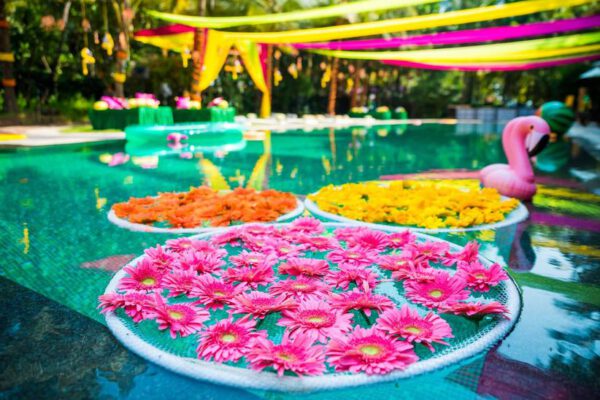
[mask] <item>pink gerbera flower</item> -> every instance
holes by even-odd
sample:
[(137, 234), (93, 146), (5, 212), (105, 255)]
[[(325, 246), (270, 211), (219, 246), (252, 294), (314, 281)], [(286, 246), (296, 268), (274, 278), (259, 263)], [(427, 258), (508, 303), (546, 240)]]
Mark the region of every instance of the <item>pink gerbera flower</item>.
[(292, 258), (298, 257), (302, 255), (302, 248), (298, 246), (294, 245), (289, 242), (285, 240), (273, 238), (268, 238), (265, 243), (262, 249), (263, 252), (276, 256), (278, 258), (286, 260)]
[(274, 295), (284, 295), (293, 297), (299, 300), (302, 300), (316, 298), (321, 298), (328, 295), (330, 292), (329, 286), (320, 280), (310, 278), (304, 276), (300, 276), (295, 279), (279, 280), (271, 285), (269, 288), (269, 292)]
[(149, 258), (144, 258), (134, 266), (125, 266), (124, 271), (130, 275), (123, 278), (120, 281), (118, 287), (120, 290), (129, 291), (147, 291), (159, 289), (162, 287), (162, 281), (164, 273), (152, 264)]
[(230, 283), (238, 282), (243, 287), (248, 286), (253, 289), (255, 289), (259, 286), (268, 284), (274, 281), (274, 273), (272, 267), (265, 265), (259, 265), (255, 267), (249, 267), (231, 268), (224, 271), (222, 275), (223, 279), (227, 282)]
[(254, 291), (237, 295), (232, 301), (231, 306), (231, 310), (234, 314), (239, 313), (250, 314), (258, 318), (264, 318), (267, 314), (284, 310), (291, 309), (296, 307), (296, 303), (293, 299), (287, 298), (284, 296), (274, 296), (268, 293)]
[(212, 236), (210, 240), (211, 244), (218, 246), (229, 245), (235, 247), (241, 245), (241, 236), (242, 232), (240, 228), (228, 228), (225, 232)]
[(254, 252), (263, 252), (264, 247), (267, 245), (268, 239), (266, 236), (257, 236), (247, 233), (242, 233), (242, 240), (245, 246), (249, 249)]
[(256, 237), (261, 236), (271, 236), (276, 233), (276, 228), (272, 226), (268, 225), (254, 224), (249, 224), (247, 225), (243, 225), (240, 229), (243, 235), (248, 235)]
[(371, 316), (371, 311), (375, 310), (380, 313), (386, 310), (394, 308), (394, 303), (386, 296), (373, 293), (369, 291), (365, 292), (355, 289), (349, 292), (335, 293), (330, 296), (331, 307), (345, 312), (352, 310), (358, 310), (364, 312), (367, 317)]
[(416, 309), (411, 309), (408, 305), (403, 305), (401, 309), (388, 310), (379, 316), (377, 323), (378, 328), (393, 336), (398, 336), (410, 342), (422, 343), (432, 351), (434, 350), (432, 343), (437, 343), (447, 345), (449, 344), (442, 339), (453, 337), (450, 325), (443, 319), (431, 312), (424, 317), (420, 316)]
[(354, 227), (339, 228), (334, 231), (335, 238), (339, 241), (343, 241), (348, 242), (353, 240), (351, 239), (360, 233), (369, 232), (372, 229), (362, 226), (358, 226)]
[(248, 267), (261, 265), (265, 264), (270, 267), (277, 263), (277, 257), (273, 255), (256, 252), (243, 251), (237, 255), (229, 257), (230, 262), (237, 267)]
[(174, 259), (173, 254), (166, 252), (162, 246), (158, 245), (155, 247), (146, 249), (144, 252), (154, 266), (160, 270), (165, 271), (169, 268)]
[(306, 335), (315, 341), (323, 343), (327, 343), (330, 338), (344, 333), (351, 329), (352, 314), (343, 313), (338, 310), (333, 310), (330, 305), (322, 301), (310, 299), (301, 302), (296, 309), (283, 311), (283, 317), (278, 321), (278, 325), (287, 327), (292, 338), (298, 335)]
[(149, 295), (137, 292), (125, 293), (127, 294), (109, 293), (99, 297), (100, 303), (101, 313), (113, 312), (119, 308), (123, 308), (126, 314), (131, 317), (133, 321), (137, 323), (144, 319), (146, 319), (153, 308), (154, 304), (154, 299)]
[(466, 245), (462, 251), (455, 253), (447, 253), (442, 259), (442, 265), (450, 266), (459, 263), (472, 263), (478, 261), (479, 251), (479, 243), (476, 241), (471, 241)]
[(311, 234), (316, 235), (322, 233), (324, 230), (323, 224), (318, 220), (312, 217), (302, 217), (294, 220), (290, 225), (289, 229), (291, 232), (300, 233)]
[(260, 371), (268, 367), (273, 367), (279, 376), (283, 376), (285, 371), (290, 371), (300, 376), (305, 375), (321, 375), (325, 370), (325, 358), (323, 346), (314, 345), (314, 341), (309, 336), (300, 334), (293, 338), (286, 332), (283, 336), (281, 344), (275, 344), (264, 337), (253, 340), (246, 358), (249, 362), (252, 369)]
[(179, 269), (196, 271), (199, 273), (209, 273), (218, 271), (220, 267), (226, 263), (221, 258), (214, 254), (194, 251), (194, 249), (181, 254), (174, 265), (174, 267)]
[(179, 253), (186, 251), (193, 248), (193, 240), (188, 238), (180, 238), (176, 239), (168, 240), (166, 243), (167, 248), (171, 250), (172, 251)]
[(200, 332), (200, 339), (197, 351), (198, 358), (206, 360), (214, 359), (217, 362), (236, 362), (249, 351), (249, 343), (253, 340), (259, 338), (266, 338), (266, 331), (254, 332), (256, 322), (246, 317), (234, 321), (232, 317), (225, 320), (222, 320)]
[(198, 277), (195, 286), (192, 290), (191, 295), (198, 298), (198, 303), (201, 304), (208, 309), (216, 309), (223, 308), (225, 304), (229, 304), (234, 297), (239, 294), (242, 288), (234, 286), (232, 284), (224, 282), (208, 274)]
[(373, 250), (354, 247), (348, 249), (337, 249), (332, 251), (327, 255), (327, 259), (333, 263), (363, 267), (373, 264), (378, 259), (378, 252)]
[(475, 303), (455, 303), (443, 307), (439, 312), (446, 313), (450, 313), (458, 315), (464, 315), (471, 318), (481, 318), (486, 315), (491, 314), (500, 314), (509, 319), (506, 315), (508, 311), (505, 306), (498, 302), (494, 301), (489, 303), (473, 302)]
[(197, 273), (193, 270), (183, 270), (175, 269), (170, 273), (163, 276), (163, 288), (169, 290), (168, 297), (173, 297), (181, 295), (185, 295), (189, 297), (197, 281), (198, 277)]
[(448, 243), (444, 242), (430, 241), (422, 243), (416, 243), (409, 245), (405, 246), (404, 250), (408, 250), (414, 252), (417, 258), (423, 261), (427, 261), (438, 262), (442, 256), (446, 254), (449, 248)]
[(304, 258), (291, 258), (284, 263), (280, 264), (278, 270), (279, 274), (287, 274), (295, 276), (299, 276), (318, 277), (326, 275), (329, 271), (329, 265), (327, 261), (318, 259)]
[(374, 289), (378, 283), (378, 275), (371, 271), (362, 267), (350, 265), (340, 265), (339, 270), (330, 272), (327, 276), (327, 282), (334, 287), (346, 290), (348, 289), (351, 283), (355, 283), (358, 288), (365, 291)]
[(392, 271), (397, 271), (405, 267), (408, 263), (412, 262), (412, 257), (406, 257), (404, 254), (400, 255), (391, 254), (393, 255), (384, 255), (379, 257), (378, 260), (377, 265), (381, 268), (385, 270)]
[(367, 230), (359, 232), (355, 235), (348, 238), (347, 241), (348, 246), (352, 247), (356, 247), (368, 250), (375, 250), (379, 252), (383, 250), (387, 247), (389, 243), (387, 234), (381, 231), (373, 230)]
[(428, 282), (434, 280), (436, 275), (438, 274), (438, 271), (430, 267), (426, 266), (428, 263), (416, 263), (409, 261), (403, 265), (403, 266), (392, 272), (392, 278), (398, 280), (411, 280), (421, 282)]
[(340, 247), (339, 242), (335, 239), (331, 237), (319, 236), (301, 236), (296, 239), (306, 250), (318, 252), (336, 249)]
[(416, 236), (409, 231), (410, 230), (406, 230), (402, 232), (394, 233), (388, 235), (388, 246), (394, 248), (402, 248), (407, 245), (412, 244), (416, 242)]
[(169, 329), (171, 337), (175, 339), (178, 333), (182, 338), (202, 329), (204, 322), (209, 319), (210, 315), (206, 310), (195, 307), (188, 304), (166, 304), (163, 298), (159, 295), (155, 293), (155, 305), (151, 316), (157, 320), (159, 330)]
[(451, 276), (447, 273), (438, 271), (432, 281), (425, 282), (413, 281), (408, 280), (404, 282), (405, 296), (415, 303), (421, 304), (431, 308), (437, 308), (444, 307), (465, 299), (469, 297), (469, 293), (465, 288), (465, 281)]
[(502, 267), (496, 263), (492, 264), (489, 269), (479, 262), (475, 261), (470, 263), (462, 262), (458, 263), (458, 270), (455, 276), (465, 281), (467, 286), (478, 292), (485, 292), (489, 291), (490, 287), (495, 286), (500, 282), (508, 279), (508, 276)]
[(409, 343), (397, 340), (374, 328), (366, 329), (357, 326), (349, 335), (332, 338), (327, 347), (328, 362), (339, 372), (348, 371), (354, 373), (364, 372), (369, 375), (378, 374), (386, 374), (397, 369), (402, 369), (419, 360)]

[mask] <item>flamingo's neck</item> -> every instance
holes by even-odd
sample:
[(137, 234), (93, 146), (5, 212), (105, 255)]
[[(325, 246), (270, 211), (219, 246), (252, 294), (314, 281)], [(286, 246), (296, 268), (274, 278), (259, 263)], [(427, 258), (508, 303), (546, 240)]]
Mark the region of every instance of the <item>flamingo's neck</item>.
[(532, 182), (534, 181), (534, 176), (529, 157), (525, 144), (525, 140), (528, 132), (525, 133), (518, 129), (519, 125), (510, 122), (505, 128), (503, 134), (503, 147), (510, 166), (520, 178)]

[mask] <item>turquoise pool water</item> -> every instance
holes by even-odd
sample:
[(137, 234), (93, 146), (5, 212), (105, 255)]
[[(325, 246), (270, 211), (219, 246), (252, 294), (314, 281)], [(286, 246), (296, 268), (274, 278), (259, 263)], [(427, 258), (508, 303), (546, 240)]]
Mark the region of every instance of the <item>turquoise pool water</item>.
[[(284, 394), (231, 389), (179, 377), (131, 355), (112, 339), (96, 309), (97, 299), (116, 270), (144, 249), (173, 237), (130, 232), (114, 226), (105, 218), (111, 204), (131, 197), (150, 195), (160, 191), (179, 191), (205, 182), (219, 187), (245, 185), (283, 190), (305, 195), (326, 184), (378, 179), (383, 176), (436, 170), (477, 169), (491, 163), (505, 161), (497, 128), (480, 125), (427, 124), (419, 126), (403, 126), (274, 132), (266, 135), (257, 134), (227, 151), (217, 148), (181, 157), (180, 152), (165, 148), (145, 149), (126, 148), (123, 143), (111, 143), (0, 151), (0, 205), (0, 244), (1, 274), (6, 280), (0, 299), (12, 309), (3, 320), (2, 341), (8, 345), (2, 360), (12, 360), (26, 349), (38, 346), (50, 354), (43, 374), (18, 374), (8, 366), (0, 368), (0, 393), (7, 397), (25, 397), (34, 386), (44, 394), (44, 388), (84, 398), (164, 398), (175, 390), (190, 398), (295, 398)], [(539, 156), (537, 172), (544, 184), (530, 208), (532, 218), (507, 233), (489, 231), (450, 238), (460, 244), (474, 237), (485, 242), (485, 255), (510, 266), (523, 292), (523, 312), (513, 332), (495, 348), (456, 367), (406, 381), (323, 394), (312, 394), (301, 398), (347, 397), (352, 398), (430, 398), (441, 394), (453, 398), (577, 398), (598, 392), (600, 313), (600, 197), (587, 193), (580, 183), (569, 177), (570, 168), (597, 168), (597, 162), (567, 142), (547, 149)], [(127, 150), (132, 158), (126, 163), (110, 168), (106, 163), (110, 155)], [(77, 350), (90, 353), (73, 357), (69, 345), (53, 345), (58, 328), (61, 341), (78, 341)], [(32, 330), (31, 321), (42, 320), (49, 314), (57, 317)], [(35, 360), (20, 366), (35, 369)], [(44, 297), (66, 307), (58, 309)], [(59, 328), (64, 325), (77, 327), (73, 330)], [(62, 373), (70, 378), (57, 379)]]

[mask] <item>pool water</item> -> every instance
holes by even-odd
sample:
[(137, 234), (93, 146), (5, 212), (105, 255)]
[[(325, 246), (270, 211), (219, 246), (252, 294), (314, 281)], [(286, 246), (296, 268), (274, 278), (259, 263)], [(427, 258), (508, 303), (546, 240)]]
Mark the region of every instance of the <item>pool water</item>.
[[(474, 238), (484, 242), (485, 255), (509, 267), (523, 294), (523, 311), (514, 331), (493, 349), (454, 367), (409, 380), (333, 392), (297, 395), (226, 388), (177, 376), (131, 354), (112, 338), (96, 308), (98, 298), (117, 269), (144, 250), (175, 236), (130, 232), (112, 225), (105, 216), (112, 204), (136, 196), (152, 195), (160, 191), (181, 191), (204, 183), (220, 189), (244, 186), (285, 190), (303, 196), (325, 185), (378, 179), (385, 176), (439, 170), (475, 170), (496, 162), (505, 162), (497, 126), (428, 124), (419, 126), (397, 126), (256, 133), (238, 145), (198, 152), (178, 151), (160, 147), (142, 149), (127, 147), (121, 142), (0, 151), (0, 256), (2, 320), (0, 333), (6, 348), (0, 355), (0, 397), (35, 398), (53, 393), (70, 398), (163, 398), (176, 392), (189, 398), (261, 398), (265, 399), (310, 398), (431, 398), (440, 394), (452, 398), (578, 398), (599, 393), (600, 351), (600, 197), (587, 192), (568, 172), (573, 169), (595, 169), (599, 163), (571, 143), (554, 144), (538, 156), (536, 171), (543, 185), (529, 208), (531, 219), (513, 228), (509, 235), (487, 231), (458, 235), (449, 239), (461, 245)], [(128, 162), (112, 167), (106, 165), (112, 154), (126, 151), (132, 154)]]

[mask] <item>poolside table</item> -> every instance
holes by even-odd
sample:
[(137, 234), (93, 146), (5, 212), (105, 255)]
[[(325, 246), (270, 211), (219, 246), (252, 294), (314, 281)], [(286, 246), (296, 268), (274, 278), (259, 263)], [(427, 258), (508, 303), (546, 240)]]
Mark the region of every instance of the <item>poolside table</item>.
[(208, 107), (210, 108), (196, 109), (173, 109), (173, 118), (175, 123), (192, 122), (233, 122), (236, 114), (236, 109), (233, 107), (222, 108), (216, 107)]
[(137, 108), (118, 110), (89, 110), (88, 115), (94, 130), (113, 129), (123, 130), (130, 125), (168, 125), (173, 124), (173, 110), (169, 107), (160, 107), (156, 108), (142, 107)]

